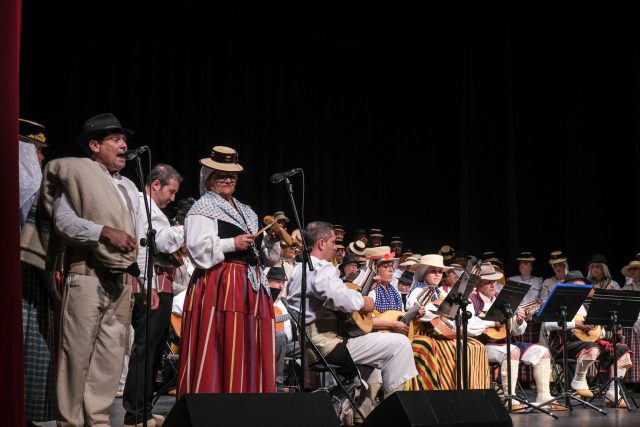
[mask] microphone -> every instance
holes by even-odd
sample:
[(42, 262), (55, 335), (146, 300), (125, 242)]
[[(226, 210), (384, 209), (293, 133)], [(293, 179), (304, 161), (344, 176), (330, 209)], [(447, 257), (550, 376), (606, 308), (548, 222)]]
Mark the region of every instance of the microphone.
[(303, 171), (299, 168), (294, 168), (294, 169), (287, 171), (279, 173), (273, 174), (270, 179), (271, 183), (278, 183), (282, 181), (284, 179), (294, 175)]
[(124, 154), (126, 160), (132, 160), (134, 159), (142, 153), (149, 150), (149, 146), (142, 146), (140, 147), (135, 149), (127, 150)]

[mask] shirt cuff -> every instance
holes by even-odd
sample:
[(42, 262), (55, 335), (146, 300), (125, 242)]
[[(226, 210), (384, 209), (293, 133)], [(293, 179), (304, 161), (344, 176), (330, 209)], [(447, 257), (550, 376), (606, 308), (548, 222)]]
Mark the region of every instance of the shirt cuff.
[(87, 224), (88, 239), (93, 242), (98, 243), (100, 238), (101, 233), (104, 226), (103, 225), (92, 223), (94, 224)]
[(234, 252), (236, 251), (235, 247), (234, 238), (226, 238), (224, 239), (220, 239), (220, 247), (223, 253), (227, 253)]

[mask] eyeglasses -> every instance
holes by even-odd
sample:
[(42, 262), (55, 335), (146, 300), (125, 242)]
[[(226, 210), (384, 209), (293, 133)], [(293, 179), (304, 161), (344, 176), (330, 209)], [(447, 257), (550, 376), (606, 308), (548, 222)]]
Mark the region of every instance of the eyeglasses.
[(231, 181), (236, 181), (238, 176), (238, 175), (234, 173), (231, 173), (227, 174), (216, 174), (213, 178), (217, 181), (224, 181), (228, 179)]

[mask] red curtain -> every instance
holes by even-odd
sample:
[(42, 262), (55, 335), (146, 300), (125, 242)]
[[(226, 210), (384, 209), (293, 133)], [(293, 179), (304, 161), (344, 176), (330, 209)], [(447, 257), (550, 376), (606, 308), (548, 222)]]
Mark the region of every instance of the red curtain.
[(0, 358), (4, 366), (0, 371), (0, 383), (5, 391), (4, 395), (12, 397), (0, 399), (0, 410), (3, 425), (20, 426), (26, 424), (24, 413), (24, 381), (21, 295), (20, 272), (19, 267), (18, 158), (19, 72), (21, 0), (1, 0), (0, 5), (0, 70), (0, 140), (4, 145), (0, 158), (0, 180), (4, 185), (3, 201), (8, 208), (0, 210), (0, 222), (4, 231), (2, 235), (4, 252), (0, 259), (0, 271), (3, 277), (0, 304), (0, 330), (5, 338), (0, 346)]

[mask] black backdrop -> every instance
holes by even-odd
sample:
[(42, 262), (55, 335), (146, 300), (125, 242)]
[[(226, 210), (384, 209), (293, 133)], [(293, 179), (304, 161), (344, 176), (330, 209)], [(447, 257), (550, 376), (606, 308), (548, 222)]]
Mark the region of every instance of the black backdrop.
[[(381, 227), (387, 239), (398, 233), (415, 252), (433, 252), (446, 243), (476, 253), (494, 249), (512, 272), (517, 251), (530, 249), (538, 256), (537, 273), (549, 276), (548, 253), (559, 248), (569, 255), (570, 267), (582, 269), (592, 253), (604, 253), (610, 260), (615, 279), (621, 280), (620, 270), (639, 250), (638, 110), (640, 80), (638, 8), (634, 2), (417, 2), (393, 7), (320, 3), (304, 7), (223, 5), (177, 2), (165, 7), (139, 2), (92, 2), (72, 8), (61, 3), (23, 0), (20, 114), (46, 124), (51, 145), (45, 153), (51, 158), (82, 153), (73, 143), (86, 117), (112, 111), (125, 126), (137, 132), (132, 144), (152, 146), (154, 162), (172, 163), (186, 178), (179, 196), (197, 196), (198, 159), (207, 155), (214, 144), (235, 146), (246, 169), (239, 182), (238, 198), (252, 205), (260, 216), (282, 209), (292, 214), (284, 186), (269, 183), (270, 174), (296, 167), (304, 168), (306, 183), (306, 220), (324, 219), (345, 225), (349, 234), (357, 227)], [(302, 178), (292, 178), (297, 195), (302, 194)], [(132, 164), (124, 173), (133, 178)]]

